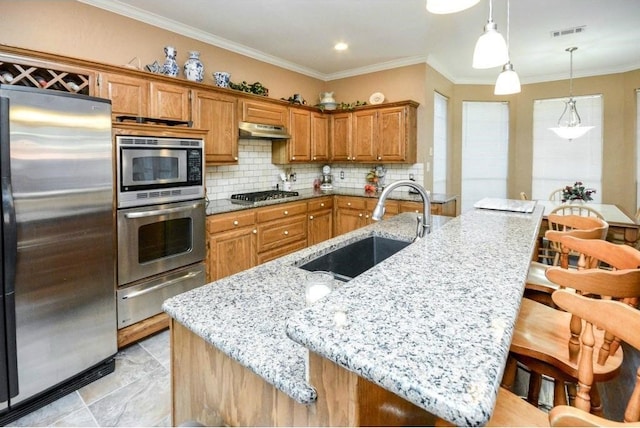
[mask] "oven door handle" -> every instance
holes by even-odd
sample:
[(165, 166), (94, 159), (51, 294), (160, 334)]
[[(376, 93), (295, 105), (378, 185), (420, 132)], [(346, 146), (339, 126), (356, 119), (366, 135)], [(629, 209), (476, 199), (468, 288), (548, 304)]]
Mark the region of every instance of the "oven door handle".
[(180, 277), (175, 278), (166, 282), (147, 288), (128, 294), (122, 297), (123, 300), (140, 296), (171, 285), (184, 280), (196, 277), (200, 272), (190, 272)]
[(198, 204), (192, 204), (192, 205), (180, 207), (140, 212), (125, 213), (125, 218), (130, 219), (135, 219), (163, 215), (189, 211), (194, 209), (198, 207)]

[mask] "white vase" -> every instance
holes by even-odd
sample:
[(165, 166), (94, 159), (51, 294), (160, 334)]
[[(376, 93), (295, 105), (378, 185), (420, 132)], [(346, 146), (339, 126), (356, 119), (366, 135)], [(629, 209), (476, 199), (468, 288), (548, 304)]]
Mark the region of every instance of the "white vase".
[(178, 75), (179, 69), (177, 64), (176, 59), (177, 52), (175, 48), (171, 46), (167, 46), (164, 48), (165, 56), (165, 61), (162, 68), (162, 73), (168, 76), (175, 77)]
[(198, 82), (202, 82), (204, 78), (204, 67), (202, 63), (199, 58), (200, 53), (197, 51), (190, 51), (189, 56), (184, 65), (184, 74), (186, 79), (192, 81)]

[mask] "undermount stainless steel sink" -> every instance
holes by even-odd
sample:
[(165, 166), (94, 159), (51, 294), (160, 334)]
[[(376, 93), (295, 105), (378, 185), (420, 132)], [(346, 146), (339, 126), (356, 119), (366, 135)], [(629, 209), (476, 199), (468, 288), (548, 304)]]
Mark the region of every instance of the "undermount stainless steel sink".
[(410, 242), (375, 236), (371, 236), (339, 248), (306, 263), (298, 267), (310, 271), (327, 271), (332, 273), (335, 278), (345, 282), (351, 280), (412, 243)]

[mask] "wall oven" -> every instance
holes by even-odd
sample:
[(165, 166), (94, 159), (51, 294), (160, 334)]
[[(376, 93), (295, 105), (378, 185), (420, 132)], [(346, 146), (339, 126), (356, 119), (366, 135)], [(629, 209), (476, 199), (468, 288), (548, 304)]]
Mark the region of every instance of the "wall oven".
[(167, 298), (205, 284), (205, 207), (203, 174), (204, 168), (203, 139), (184, 138), (116, 136), (117, 164), (117, 189), (118, 287), (117, 292), (118, 328), (123, 328), (161, 312), (161, 305)]

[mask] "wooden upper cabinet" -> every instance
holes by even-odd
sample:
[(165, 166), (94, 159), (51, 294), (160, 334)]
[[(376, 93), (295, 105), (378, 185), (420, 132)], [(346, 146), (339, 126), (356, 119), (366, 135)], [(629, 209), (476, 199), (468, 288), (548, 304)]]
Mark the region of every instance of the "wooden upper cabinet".
[(149, 112), (148, 108), (149, 102), (149, 83), (147, 80), (122, 74), (101, 73), (99, 80), (99, 97), (111, 99), (112, 105), (112, 117), (123, 116), (140, 116), (145, 117), (149, 116)]
[(347, 112), (345, 113), (337, 113), (331, 115), (331, 132), (329, 140), (331, 151), (331, 161), (347, 161), (351, 160), (352, 121), (352, 113)]
[(377, 110), (354, 111), (352, 118), (353, 125), (352, 154), (351, 160), (359, 162), (368, 162), (376, 160), (376, 144), (378, 139), (377, 118)]
[(243, 99), (240, 102), (239, 108), (241, 121), (263, 124), (288, 126), (288, 110), (287, 106), (277, 104), (269, 102), (265, 102), (254, 100)]
[(182, 121), (187, 121), (191, 120), (190, 107), (190, 89), (179, 85), (170, 84), (162, 82), (151, 82), (150, 87), (150, 117), (162, 119)]
[(404, 163), (415, 163), (417, 159), (417, 103), (411, 101), (394, 103), (386, 107), (369, 107), (358, 109), (352, 113), (338, 113), (332, 115), (331, 146), (331, 160), (337, 161)]
[(402, 107), (393, 107), (380, 109), (378, 112), (377, 123), (378, 128), (377, 131), (378, 137), (376, 159), (382, 162), (404, 162), (415, 163), (417, 160), (417, 148), (416, 107), (404, 106)]
[(329, 161), (330, 156), (329, 145), (329, 117), (321, 113), (313, 112), (311, 114), (311, 162), (324, 162)]
[(289, 130), (291, 137), (287, 145), (289, 150), (289, 161), (296, 162), (308, 162), (311, 158), (311, 113), (309, 110), (290, 108), (290, 114), (289, 118), (290, 126)]
[(205, 157), (207, 164), (215, 164), (234, 163), (238, 161), (238, 123), (236, 114), (237, 110), (237, 98), (229, 95), (221, 94), (211, 91), (202, 91), (198, 90), (193, 92), (193, 107), (192, 105), (194, 127), (208, 130), (205, 142)]

